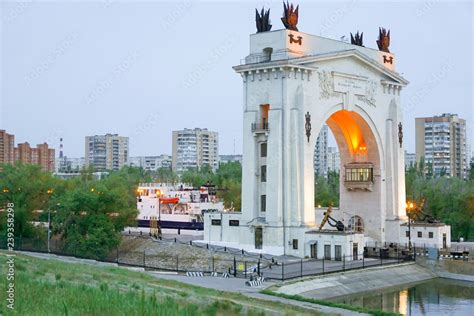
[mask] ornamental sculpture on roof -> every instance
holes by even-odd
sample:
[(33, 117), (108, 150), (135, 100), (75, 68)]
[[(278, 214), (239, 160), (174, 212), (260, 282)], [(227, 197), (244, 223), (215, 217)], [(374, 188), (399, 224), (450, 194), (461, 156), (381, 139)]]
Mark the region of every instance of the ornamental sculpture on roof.
[(293, 3), (289, 4), (287, 0), (287, 3), (283, 2), (284, 7), (284, 11), (283, 16), (281, 19), (286, 29), (296, 31), (298, 31), (297, 25), (298, 23), (299, 5), (297, 5), (295, 10)]
[(270, 9), (269, 9), (265, 11), (264, 7), (262, 7), (260, 14), (257, 9), (255, 9), (256, 15), (255, 20), (256, 18), (256, 23), (257, 33), (270, 31), (272, 27), (269, 16), (270, 12)]
[(390, 43), (390, 30), (387, 31), (385, 28), (379, 27), (379, 39), (376, 41), (378, 46), (379, 50), (385, 52), (390, 53), (389, 49)]
[(351, 37), (351, 44), (360, 46), (364, 47), (363, 42), (363, 33), (362, 31), (359, 35), (359, 31), (357, 31), (354, 36), (352, 33), (350, 33)]

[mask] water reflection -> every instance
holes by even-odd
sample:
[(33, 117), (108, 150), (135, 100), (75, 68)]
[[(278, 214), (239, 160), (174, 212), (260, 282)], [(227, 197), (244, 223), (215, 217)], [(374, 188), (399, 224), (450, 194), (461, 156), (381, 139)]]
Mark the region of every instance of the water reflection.
[(369, 292), (357, 295), (346, 296), (332, 300), (352, 305), (379, 309), (384, 311), (410, 315), (474, 315), (474, 282), (467, 282), (443, 279), (434, 279), (429, 281), (396, 288), (391, 288), (385, 291)]

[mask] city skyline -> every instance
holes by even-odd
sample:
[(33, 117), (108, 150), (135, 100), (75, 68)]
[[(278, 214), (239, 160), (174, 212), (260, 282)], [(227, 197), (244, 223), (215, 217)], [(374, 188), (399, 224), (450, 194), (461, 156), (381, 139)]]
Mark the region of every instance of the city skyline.
[[(230, 67), (238, 65), (248, 46), (248, 34), (254, 33), (254, 8), (262, 7), (262, 2), (247, 1), (242, 3), (142, 3), (133, 7), (136, 14), (129, 16), (129, 4), (117, 2), (55, 4), (51, 3), (2, 3), (2, 95), (0, 109), (0, 127), (16, 135), (17, 142), (46, 143), (59, 149), (59, 138), (64, 138), (64, 152), (70, 157), (82, 157), (83, 136), (110, 133), (130, 136), (130, 156), (141, 156), (171, 152), (171, 131), (187, 127), (203, 127), (219, 132), (222, 154), (242, 153), (242, 98), (239, 92), (241, 78)], [(403, 93), (405, 145), (408, 152), (415, 152), (415, 118), (453, 112), (466, 119), (468, 128), (472, 127), (472, 47), (467, 44), (456, 50), (456, 59), (450, 51), (472, 37), (472, 27), (469, 27), (471, 4), (466, 2), (452, 4), (440, 3), (398, 3), (340, 2), (334, 3), (299, 1), (301, 9), (300, 31), (337, 39), (357, 30), (364, 32), (365, 46), (374, 48), (378, 27), (383, 26), (392, 30), (392, 50), (398, 59), (398, 70), (411, 82)], [(281, 29), (281, 2), (271, 1), (263, 4), (271, 8), (271, 18), (274, 30)], [(373, 19), (359, 19), (362, 13), (371, 14)], [(472, 145), (473, 129), (468, 131), (468, 140)], [(212, 14), (212, 19), (201, 18)], [(448, 21), (446, 16), (457, 16)]]

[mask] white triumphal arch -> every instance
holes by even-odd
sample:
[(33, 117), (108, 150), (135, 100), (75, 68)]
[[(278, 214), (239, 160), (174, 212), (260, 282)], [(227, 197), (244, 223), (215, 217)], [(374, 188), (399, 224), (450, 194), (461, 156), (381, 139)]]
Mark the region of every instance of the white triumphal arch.
[(250, 36), (250, 54), (234, 70), (243, 77), (243, 155), (242, 208), (241, 213), (208, 214), (205, 218), (205, 239), (215, 243), (233, 244), (240, 248), (274, 253), (317, 257), (316, 252), (322, 253), (326, 248), (316, 249), (318, 241), (322, 246), (337, 238), (336, 230), (326, 230), (324, 235), (319, 227), (324, 215), (314, 209), (314, 151), (317, 135), (325, 123), (334, 134), (341, 155), (340, 190), (340, 207), (331, 214), (336, 219), (346, 218), (346, 224), (364, 226), (351, 236), (351, 243), (358, 241), (361, 247), (368, 240), (380, 242), (400, 242), (400, 224), (406, 221), (405, 200), (404, 156), (400, 94), (408, 82), (395, 71), (396, 56), (388, 52), (286, 29), (256, 33)]

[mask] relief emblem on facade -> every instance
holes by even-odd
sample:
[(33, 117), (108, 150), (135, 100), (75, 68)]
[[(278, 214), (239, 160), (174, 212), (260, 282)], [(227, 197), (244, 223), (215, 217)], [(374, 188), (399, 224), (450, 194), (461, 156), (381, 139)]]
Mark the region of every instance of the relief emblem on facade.
[(365, 95), (359, 95), (358, 98), (361, 101), (365, 102), (367, 105), (376, 106), (377, 84), (377, 82), (373, 80), (370, 80), (366, 82), (366, 84)]
[(332, 96), (334, 96), (337, 94), (334, 90), (333, 80), (333, 76), (331, 72), (324, 70), (318, 72), (319, 81), (320, 93), (320, 98), (323, 99), (328, 99)]

